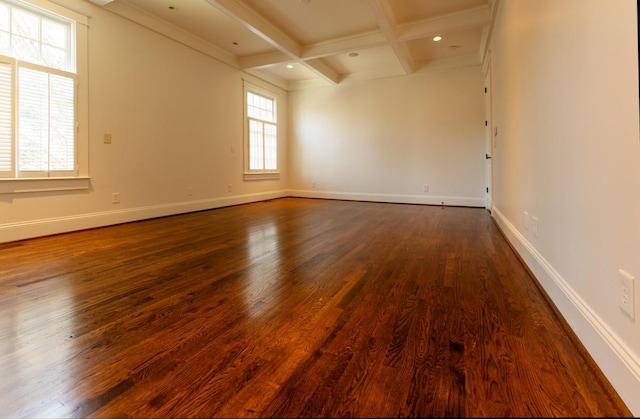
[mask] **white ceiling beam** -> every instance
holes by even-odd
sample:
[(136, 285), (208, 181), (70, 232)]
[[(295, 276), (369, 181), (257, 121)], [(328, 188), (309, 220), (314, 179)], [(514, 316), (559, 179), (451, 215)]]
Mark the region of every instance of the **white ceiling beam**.
[(334, 71), (326, 65), (322, 65), (301, 59), (302, 49), (299, 44), (254, 10), (238, 0), (205, 0), (210, 4), (220, 10), (252, 32), (288, 56), (293, 60), (300, 62), (312, 71), (333, 84), (337, 84), (338, 77)]
[(388, 0), (368, 0), (367, 2), (371, 11), (374, 15), (378, 25), (386, 37), (397, 58), (402, 66), (406, 74), (410, 74), (415, 71), (415, 67), (408, 50), (405, 45), (398, 40), (396, 34), (396, 23), (390, 6)]
[(333, 84), (338, 84), (340, 81), (340, 75), (331, 68), (319, 60), (313, 59), (315, 60), (304, 61), (304, 64), (312, 71), (326, 80), (331, 82)]
[(488, 7), (482, 7), (468, 11), (420, 21), (397, 25), (397, 40), (400, 42), (405, 42), (410, 40), (424, 38), (457, 30), (488, 25), (491, 23), (491, 9)]
[(267, 67), (276, 64), (281, 64), (293, 61), (307, 61), (333, 55), (361, 50), (387, 44), (387, 40), (385, 35), (378, 31), (370, 33), (336, 39), (329, 41), (303, 47), (300, 59), (294, 60), (288, 55), (282, 52), (272, 52), (245, 57), (239, 59), (240, 68), (245, 69), (255, 69)]
[(205, 0), (210, 4), (223, 12), (243, 26), (273, 46), (295, 58), (300, 56), (300, 46), (291, 38), (248, 6), (237, 0)]
[[(293, 61), (286, 54), (280, 53), (275, 53), (273, 54), (264, 54), (246, 58), (240, 61), (240, 65), (243, 70), (257, 70), (271, 66), (276, 64), (280, 64)], [(298, 62), (302, 63), (311, 71), (334, 84), (340, 83), (340, 75), (331, 68), (319, 60), (313, 59)]]
[(381, 31), (376, 31), (364, 34), (336, 39), (303, 47), (302, 59), (312, 59), (360, 50), (387, 44), (387, 38)]
[(277, 64), (281, 64), (294, 61), (297, 61), (293, 59), (292, 60), (291, 56), (284, 53), (280, 51), (272, 52), (243, 57), (239, 59), (239, 64), (241, 69), (258, 69), (268, 67)]

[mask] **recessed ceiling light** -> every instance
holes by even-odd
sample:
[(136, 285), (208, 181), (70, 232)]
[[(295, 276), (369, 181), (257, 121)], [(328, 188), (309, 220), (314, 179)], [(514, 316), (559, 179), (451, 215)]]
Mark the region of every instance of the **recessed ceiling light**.
[(287, 64), (286, 67), (289, 69), (291, 69), (295, 67), (291, 64)]
[(359, 56), (359, 53), (355, 52), (352, 52), (347, 55), (350, 57), (355, 57)]
[(437, 42), (438, 41), (442, 40), (442, 37), (440, 36), (435, 36), (433, 39), (433, 41)]

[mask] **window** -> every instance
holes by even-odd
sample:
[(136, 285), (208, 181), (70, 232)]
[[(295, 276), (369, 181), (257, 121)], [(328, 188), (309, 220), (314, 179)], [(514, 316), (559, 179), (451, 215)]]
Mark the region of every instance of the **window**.
[(76, 21), (33, 6), (25, 2), (0, 0), (0, 179), (75, 177), (79, 175), (78, 152), (78, 132), (76, 52)]
[(278, 175), (277, 142), (277, 101), (274, 97), (264, 92), (245, 85), (246, 113), (245, 177), (246, 179), (271, 177)]

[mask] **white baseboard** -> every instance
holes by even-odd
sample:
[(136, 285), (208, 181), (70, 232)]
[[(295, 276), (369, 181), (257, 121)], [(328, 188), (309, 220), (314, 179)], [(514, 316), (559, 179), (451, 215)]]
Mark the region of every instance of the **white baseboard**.
[(567, 282), (553, 267), (494, 205), (491, 212), (492, 217), (556, 306), (596, 363), (636, 418), (640, 415), (640, 359), (600, 317), (572, 288)]
[(27, 221), (0, 225), (0, 243), (74, 231), (111, 225), (159, 217), (217, 208), (284, 197), (288, 195), (285, 191), (273, 191), (273, 192), (250, 194), (190, 201), (106, 211)]
[(481, 207), (485, 207), (485, 198), (480, 198), (457, 196), (412, 195), (388, 194), (349, 192), (322, 191), (318, 190), (289, 190), (288, 194), (293, 197), (316, 198), (346, 200), (381, 202), (415, 204), (439, 205), (456, 206)]
[(204, 210), (289, 196), (298, 197), (402, 203), (463, 206), (484, 207), (484, 199), (463, 197), (375, 194), (334, 192), (326, 191), (282, 190), (263, 193), (249, 194), (173, 203), (81, 214), (11, 223), (0, 224), (0, 243), (105, 226), (165, 216)]

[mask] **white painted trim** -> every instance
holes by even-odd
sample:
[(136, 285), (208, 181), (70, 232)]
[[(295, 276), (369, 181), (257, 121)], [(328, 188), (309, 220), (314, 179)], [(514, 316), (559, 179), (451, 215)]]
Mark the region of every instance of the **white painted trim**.
[(0, 179), (0, 194), (10, 194), (27, 193), (46, 192), (67, 191), (86, 190), (90, 190), (90, 178), (81, 176), (72, 178), (30, 178), (8, 179)]
[(205, 210), (278, 198), (287, 196), (286, 191), (272, 191), (272, 192), (249, 194), (165, 204), (90, 213), (4, 224), (0, 224), (0, 243), (69, 232), (118, 224), (166, 216)]
[(276, 180), (280, 179), (280, 172), (278, 171), (276, 172), (245, 172), (243, 175), (243, 180), (247, 181), (262, 180)]
[(262, 193), (239, 195), (148, 206), (97, 212), (34, 220), (11, 223), (0, 224), (0, 243), (20, 240), (87, 229), (107, 226), (153, 218), (192, 212), (285, 197), (300, 197), (398, 203), (440, 205), (461, 206), (484, 207), (484, 198), (457, 197), (447, 196), (430, 196), (353, 193), (322, 191), (281, 190)]
[(569, 284), (521, 233), (514, 226), (494, 204), (491, 213), (493, 218), (560, 312), (581, 341), (591, 356), (631, 411), (636, 416), (640, 416), (640, 356), (632, 351), (625, 343), (606, 323), (573, 289)]
[(399, 203), (414, 204), (440, 205), (455, 206), (485, 207), (485, 197), (444, 196), (424, 195), (411, 195), (389, 194), (349, 192), (324, 191), (314, 190), (289, 190), (289, 196), (297, 197), (312, 198), (365, 201)]
[(55, 0), (51, 1), (45, 0), (22, 0), (26, 3), (32, 5), (50, 13), (54, 13), (69, 19), (73, 20), (77, 23), (87, 26), (88, 24), (88, 15), (82, 12), (75, 9), (58, 4)]

